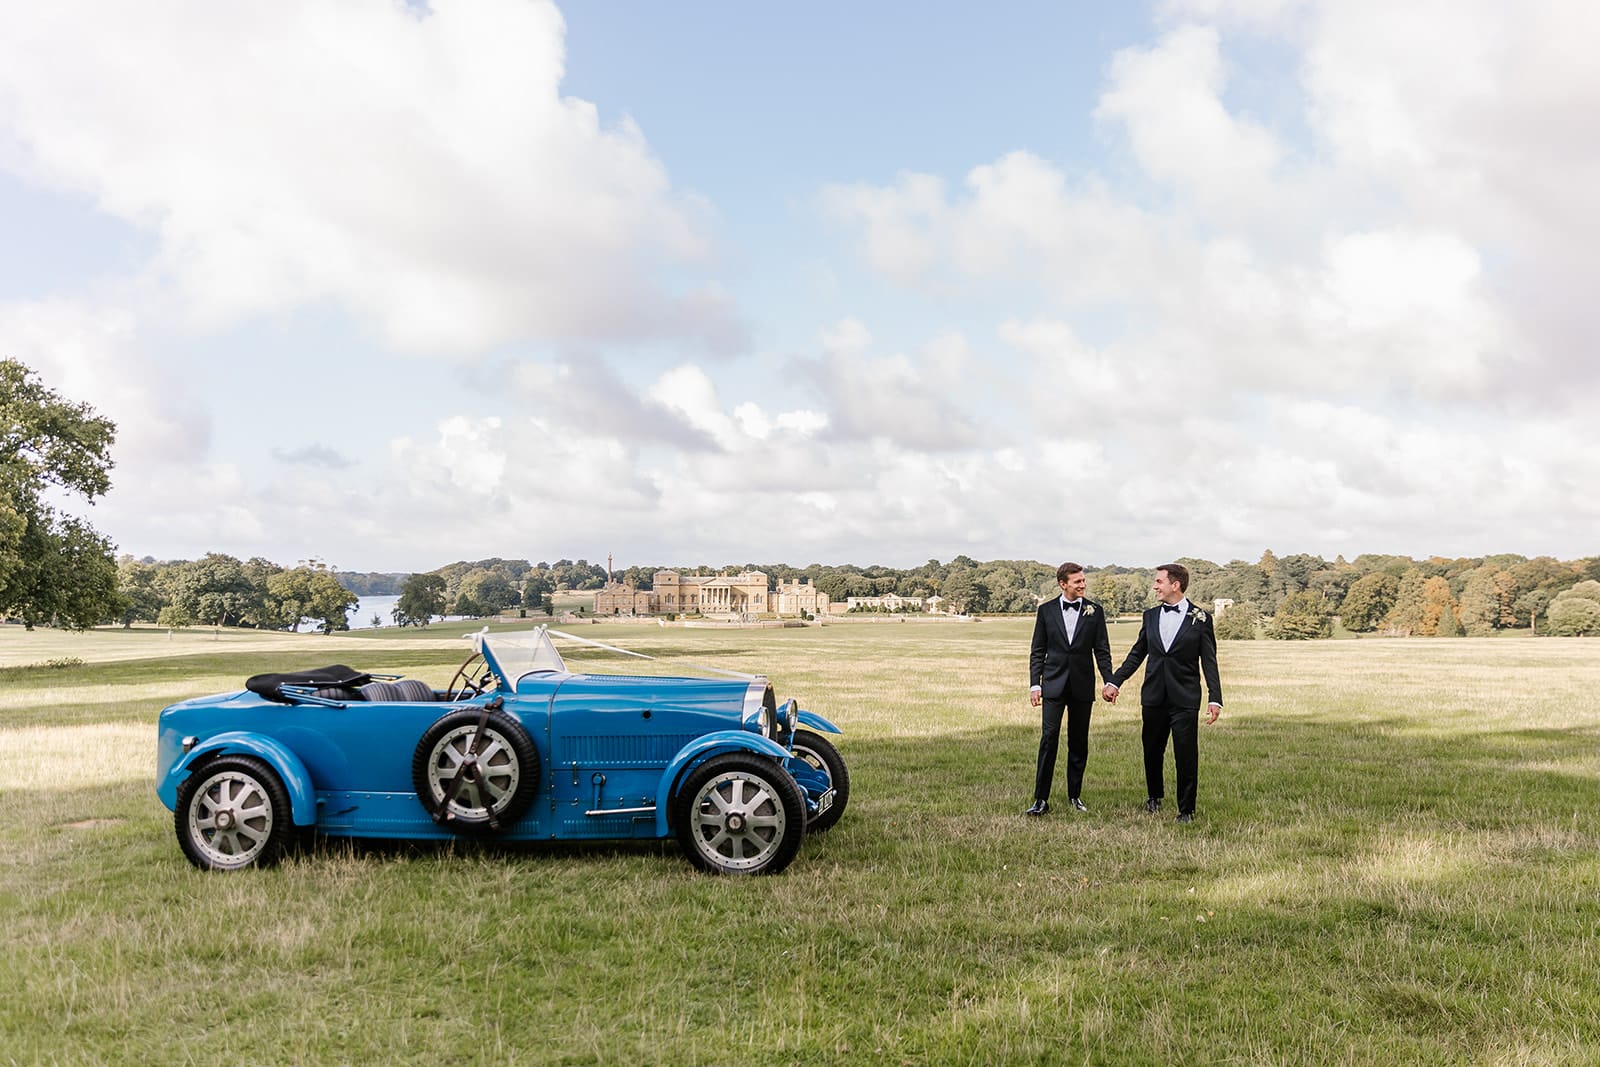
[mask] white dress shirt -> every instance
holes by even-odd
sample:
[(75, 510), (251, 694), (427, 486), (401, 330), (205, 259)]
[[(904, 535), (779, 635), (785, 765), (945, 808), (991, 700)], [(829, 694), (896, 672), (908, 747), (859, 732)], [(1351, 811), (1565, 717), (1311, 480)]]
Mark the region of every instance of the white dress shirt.
[(1067, 599), (1063, 595), (1058, 602), (1062, 612), (1062, 616), (1069, 643), (1074, 639), (1076, 627), (1081, 617), (1081, 601), (1069, 607)]
[(1169, 651), (1183, 619), (1191, 608), (1189, 602), (1185, 596), (1177, 605), (1178, 611), (1168, 611), (1163, 604), (1159, 624), (1159, 631), (1164, 651)]

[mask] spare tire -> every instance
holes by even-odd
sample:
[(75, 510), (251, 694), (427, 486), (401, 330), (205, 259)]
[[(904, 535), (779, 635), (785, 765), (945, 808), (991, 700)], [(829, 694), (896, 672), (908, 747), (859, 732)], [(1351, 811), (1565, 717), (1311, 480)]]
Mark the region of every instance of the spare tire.
[(480, 708), (460, 708), (441, 717), (426, 730), (413, 753), (413, 782), (419, 799), (437, 823), (464, 834), (490, 834), (504, 831), (529, 809), (539, 790), (539, 757), (532, 739), (516, 719), (499, 711), (486, 713)]

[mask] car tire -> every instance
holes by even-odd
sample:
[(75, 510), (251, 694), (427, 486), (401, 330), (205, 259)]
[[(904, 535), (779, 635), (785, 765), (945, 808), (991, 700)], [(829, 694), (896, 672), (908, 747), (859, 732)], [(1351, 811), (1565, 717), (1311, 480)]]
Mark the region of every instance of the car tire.
[(446, 801), (445, 790), (454, 780), (484, 716), (480, 708), (455, 710), (439, 718), (425, 732), (414, 752), (412, 773), (413, 783), (420, 801), (442, 826), (467, 834), (501, 833), (526, 812), (539, 791), (540, 764), (538, 752), (530, 736), (517, 720), (501, 712), (489, 712), (476, 750), (484, 785), (463, 778), (454, 799)]
[(797, 856), (805, 831), (806, 806), (802, 789), (777, 761), (744, 752), (715, 756), (692, 770), (674, 798), (673, 820), (678, 840), (690, 863), (708, 873), (734, 875), (778, 874)]
[(834, 794), (832, 805), (819, 815), (808, 819), (806, 827), (808, 834), (825, 832), (838, 822), (844, 812), (850, 794), (850, 778), (848, 769), (841, 755), (832, 743), (817, 733), (800, 729), (795, 734), (792, 747), (794, 755), (816, 769), (824, 771), (828, 775)]
[(176, 833), (184, 855), (195, 866), (204, 870), (231, 871), (276, 863), (289, 843), (296, 838), (288, 794), (278, 776), (264, 760), (250, 756), (225, 756), (210, 761), (192, 772), (179, 786), (174, 816)]

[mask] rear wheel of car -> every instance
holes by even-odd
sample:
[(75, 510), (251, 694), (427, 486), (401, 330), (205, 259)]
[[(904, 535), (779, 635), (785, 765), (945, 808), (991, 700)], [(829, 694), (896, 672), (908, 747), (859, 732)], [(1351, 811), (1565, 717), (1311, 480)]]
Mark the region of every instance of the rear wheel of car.
[(191, 774), (179, 787), (175, 812), (175, 829), (183, 852), (192, 864), (204, 870), (235, 870), (274, 863), (294, 836), (289, 798), (278, 776), (263, 760), (248, 756), (225, 756), (209, 762)]
[(464, 833), (493, 833), (505, 830), (531, 806), (539, 787), (539, 758), (534, 743), (519, 722), (504, 713), (492, 712), (485, 718), (481, 708), (454, 710), (434, 722), (419, 741), (413, 757), (413, 782), (420, 801), (443, 826)]
[(801, 730), (796, 732), (792, 746), (794, 754), (812, 767), (827, 773), (834, 795), (831, 806), (825, 811), (807, 820), (806, 832), (817, 833), (826, 831), (838, 822), (844, 812), (850, 794), (850, 779), (848, 769), (842, 757), (833, 744), (814, 731)]
[(718, 874), (774, 874), (786, 868), (797, 854), (804, 836), (806, 811), (803, 791), (776, 761), (747, 753), (733, 753), (711, 758), (690, 773), (674, 800), (674, 822), (679, 842), (690, 862), (702, 870)]

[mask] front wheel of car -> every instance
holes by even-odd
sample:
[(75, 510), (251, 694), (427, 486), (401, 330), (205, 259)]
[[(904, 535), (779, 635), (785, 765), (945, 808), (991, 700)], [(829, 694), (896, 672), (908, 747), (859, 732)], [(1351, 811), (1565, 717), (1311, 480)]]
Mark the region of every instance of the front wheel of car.
[(533, 742), (519, 722), (507, 714), (471, 708), (450, 712), (434, 722), (419, 741), (413, 757), (413, 783), (420, 801), (442, 826), (464, 833), (491, 833), (505, 830), (531, 806), (539, 789), (539, 757)]
[(827, 774), (834, 793), (831, 807), (807, 821), (807, 831), (811, 833), (824, 832), (837, 823), (844, 812), (850, 793), (850, 776), (844, 760), (833, 744), (814, 731), (801, 730), (796, 732), (792, 747), (794, 755), (812, 767)]
[(190, 862), (201, 869), (232, 871), (254, 866), (266, 866), (276, 861), (294, 835), (290, 802), (284, 786), (269, 765), (256, 757), (228, 756), (211, 761), (192, 773), (179, 787), (175, 815), (175, 827), (181, 848)]
[(805, 832), (806, 804), (800, 786), (775, 761), (746, 753), (732, 753), (711, 758), (690, 773), (675, 799), (674, 823), (679, 842), (690, 862), (703, 871), (719, 874), (774, 874), (786, 868), (798, 853)]

